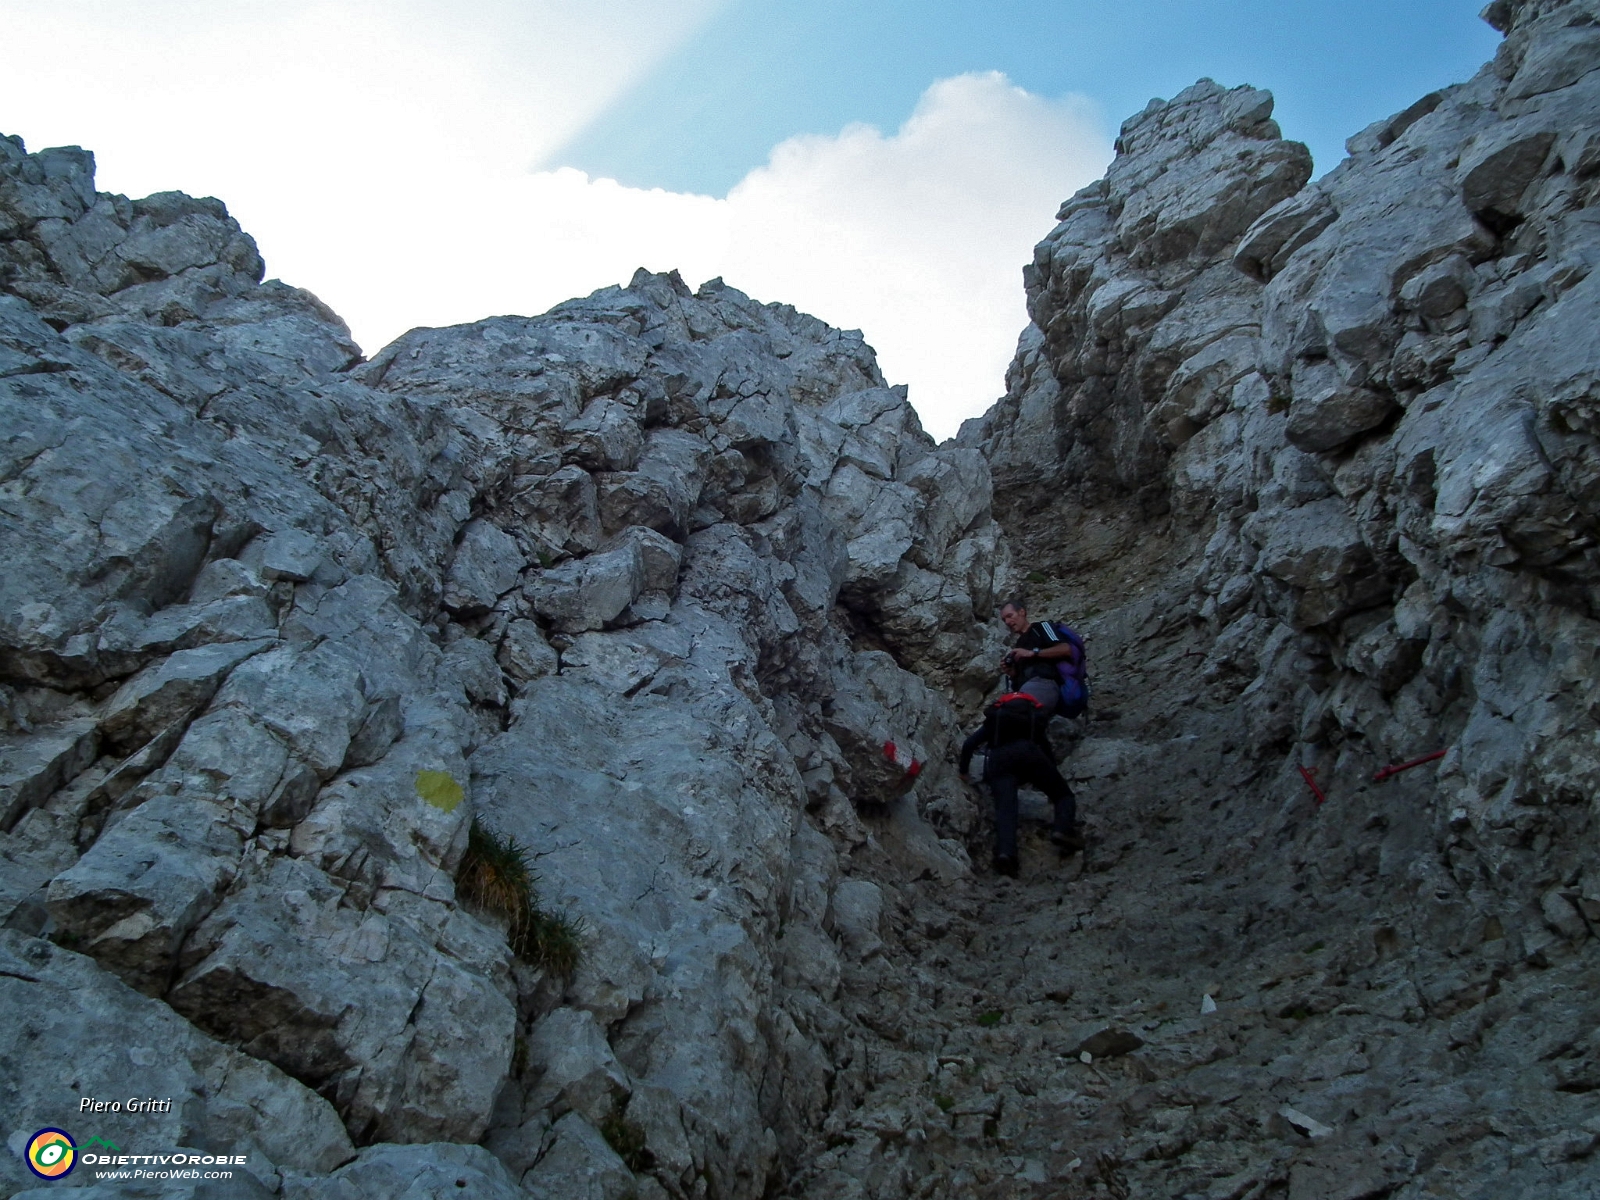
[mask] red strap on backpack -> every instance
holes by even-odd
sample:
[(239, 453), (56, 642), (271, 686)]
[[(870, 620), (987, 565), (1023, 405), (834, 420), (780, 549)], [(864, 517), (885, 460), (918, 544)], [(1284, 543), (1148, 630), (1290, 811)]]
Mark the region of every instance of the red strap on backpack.
[(1025, 692), (1014, 692), (1000, 695), (992, 704), (996, 706), (1015, 700), (1025, 700), (1042, 710), (1045, 706), (1034, 696)]

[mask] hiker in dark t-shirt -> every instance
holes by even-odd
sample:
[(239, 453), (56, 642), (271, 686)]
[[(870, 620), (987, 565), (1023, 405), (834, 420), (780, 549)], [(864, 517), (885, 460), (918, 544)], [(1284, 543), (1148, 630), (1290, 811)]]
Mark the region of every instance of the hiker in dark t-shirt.
[(1019, 598), (1006, 601), (1000, 611), (1001, 620), (1012, 633), (1018, 635), (1013, 647), (1004, 658), (1002, 666), (1014, 689), (1035, 696), (1049, 715), (1055, 713), (1060, 698), (1061, 683), (1058, 665), (1062, 660), (1071, 661), (1080, 652), (1068, 641), (1064, 640), (1045, 622), (1030, 623), (1025, 605)]

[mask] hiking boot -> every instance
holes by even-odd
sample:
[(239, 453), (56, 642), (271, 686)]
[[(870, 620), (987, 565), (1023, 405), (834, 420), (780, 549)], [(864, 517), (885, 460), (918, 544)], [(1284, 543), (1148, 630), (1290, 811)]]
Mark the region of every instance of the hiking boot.
[(1019, 869), (1019, 859), (1012, 856), (997, 856), (992, 860), (992, 867), (996, 874), (1016, 879)]
[(1073, 854), (1084, 850), (1086, 844), (1081, 826), (1074, 826), (1072, 830), (1067, 832), (1052, 829), (1049, 836), (1052, 844), (1056, 846), (1061, 857), (1069, 857)]

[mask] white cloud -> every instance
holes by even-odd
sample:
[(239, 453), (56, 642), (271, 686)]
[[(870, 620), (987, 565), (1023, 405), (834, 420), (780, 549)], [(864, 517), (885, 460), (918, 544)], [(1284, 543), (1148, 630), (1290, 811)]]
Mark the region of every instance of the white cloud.
[(96, 152), (99, 187), (136, 196), (167, 189), (220, 197), (260, 243), (270, 272), (322, 293), (368, 336), (462, 312), (432, 299), (496, 271), (495, 255), (475, 263), (458, 252), (479, 245), (482, 221), (507, 222), (503, 237), (519, 237), (507, 201), (520, 195), (528, 176), (729, 0), (290, 0), (0, 0), (0, 24), (10, 36), (0, 83), (0, 132), (23, 135), (31, 148), (76, 143)]
[(502, 274), (449, 291), (458, 321), (484, 313), (486, 296), (503, 310), (533, 311), (594, 287), (625, 280), (637, 266), (679, 270), (692, 282), (717, 275), (760, 299), (788, 302), (839, 326), (864, 329), (890, 381), (905, 382), (927, 428), (938, 437), (951, 436), (962, 419), (982, 412), (1002, 392), (1004, 371), (1027, 319), (1020, 273), (1062, 199), (1100, 174), (1111, 153), (1091, 105), (1081, 98), (1050, 100), (1027, 93), (996, 73), (962, 75), (932, 84), (902, 128), (890, 137), (867, 125), (852, 125), (836, 136), (802, 136), (783, 142), (723, 199), (626, 188), (570, 170), (534, 174), (507, 203), (517, 220), (483, 222), (473, 256), (497, 256)]
[(1087, 100), (1034, 97), (993, 72), (935, 82), (899, 131), (888, 135), (864, 125), (784, 142), (724, 198), (629, 188), (570, 169), (536, 169), (727, 0), (328, 0), (0, 0), (0, 18), (28, 44), (0, 76), (0, 131), (24, 134), (31, 147), (75, 143), (96, 150), (102, 188), (140, 195), (167, 188), (220, 196), (259, 242), (271, 273), (317, 292), (347, 319), (369, 353), (411, 326), (457, 323), (496, 313), (531, 313), (628, 277), (637, 266), (680, 270), (691, 283), (716, 275), (764, 300), (783, 300), (840, 326), (863, 328), (891, 381), (906, 382), (929, 430), (942, 437), (994, 400), (1025, 313), (1019, 273), (1061, 199), (1098, 174), (1111, 153)]
[(834, 137), (801, 137), (776, 147), (767, 165), (743, 179), (728, 196), (733, 235), (725, 274), (729, 282), (766, 299), (782, 299), (834, 323), (864, 329), (889, 379), (910, 384), (912, 400), (931, 433), (948, 437), (963, 418), (981, 413), (1003, 391), (1003, 374), (1026, 316), (1020, 273), (1062, 199), (1100, 174), (1111, 153), (1090, 103), (1080, 98), (1052, 101), (1024, 92), (996, 72), (943, 79), (928, 89), (910, 118), (893, 137), (859, 124)]
[(42, 145), (77, 141), (96, 148), (109, 175), (134, 190), (179, 186), (201, 190), (214, 178), (247, 183), (255, 190), (317, 189), (355, 177), (407, 183), (456, 168), (510, 175), (540, 165), (728, 0), (329, 0), (0, 0), (0, 13), (10, 36), (5, 73), (0, 79), (0, 109), (8, 129)]
[(366, 237), (379, 252), (362, 267), (365, 274), (323, 294), (351, 320), (360, 341), (374, 348), (414, 324), (445, 324), (503, 312), (534, 312), (630, 276), (635, 268), (678, 269), (692, 283), (717, 275), (760, 299), (789, 302), (836, 325), (864, 330), (891, 382), (905, 382), (927, 428), (938, 437), (951, 436), (962, 419), (982, 412), (1002, 391), (1004, 371), (1026, 317), (1020, 272), (1061, 200), (1102, 172), (1111, 150), (1085, 100), (1037, 98), (991, 72), (943, 80), (930, 87), (905, 125), (891, 137), (859, 124), (836, 135), (791, 138), (723, 198), (630, 188), (568, 168), (534, 173), (505, 187), (485, 186), (474, 198), (465, 187), (417, 232), (410, 207), (395, 207), (379, 220), (396, 222), (385, 235), (369, 228)]

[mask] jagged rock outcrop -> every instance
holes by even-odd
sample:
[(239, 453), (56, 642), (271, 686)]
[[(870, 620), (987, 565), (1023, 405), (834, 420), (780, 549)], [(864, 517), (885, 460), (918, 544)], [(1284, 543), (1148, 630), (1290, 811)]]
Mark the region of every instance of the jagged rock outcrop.
[[(1303, 151), (1280, 140), (1263, 93), (1204, 82), (1128, 121), (1108, 176), (1068, 201), (1026, 273), (1031, 316), (1001, 402), (959, 438), (990, 456), (999, 517), (1043, 607), (1082, 620), (1095, 660), (1101, 717), (1071, 763), (1099, 838), (1089, 863), (1114, 872), (1070, 884), (1062, 902), (1079, 914), (1070, 940), (1018, 917), (1016, 938), (1060, 947), (1081, 1005), (1133, 1024), (1147, 1045), (1094, 1077), (1079, 1067), (1014, 1071), (998, 1134), (1008, 1151), (1052, 1174), (1070, 1152), (1112, 1195), (1452, 1195), (1589, 1196), (1593, 1182), (1597, 871), (1593, 663), (1597, 648), (1596, 431), (1590, 418), (1599, 385), (1600, 8), (1577, 2), (1492, 5), (1485, 15), (1507, 34), (1495, 60), (1469, 82), (1434, 94), (1350, 139), (1350, 157), (1312, 184)], [(1035, 1009), (1018, 1032), (1071, 1053), (1062, 1024)], [(1377, 784), (1376, 770), (1439, 750), (1445, 755)], [(1070, 1119), (1050, 1124), (1038, 1100), (1055, 1088)], [(1024, 911), (1049, 892), (1043, 875), (1024, 886)]]
[[(938, 879), (962, 878), (977, 811), (944, 762), (956, 719), (942, 688), (978, 694), (998, 644), (984, 624), (1006, 562), (978, 452), (934, 445), (862, 341), (783, 306), (762, 306), (715, 281), (692, 295), (675, 276), (646, 275), (545, 315), (410, 333), (365, 363), (340, 322), (310, 295), (261, 278), (256, 249), (218, 202), (168, 194), (136, 202), (94, 192), (91, 156), (74, 149), (31, 154), (0, 140), (0, 394), (6, 443), (0, 631), (5, 730), (0, 785), (0, 915), (20, 957), (58, 963), (141, 1037), (160, 1038), (184, 1124), (160, 1135), (215, 1151), (248, 1146), (264, 1187), (304, 1196), (388, 1195), (386, 1179), (459, 1171), (536, 1194), (760, 1196), (786, 1171), (827, 1098), (842, 1050), (826, 982), (863, 921), (851, 854)], [(503, 932), (458, 904), (453, 881), (474, 818), (529, 849), (546, 898), (588, 928), (581, 967), (566, 981), (512, 959)], [(120, 1094), (132, 1086), (114, 1058), (69, 1067), (77, 1048), (41, 1023), (22, 1057), (38, 1087), (5, 1089), (6, 1132), (73, 1123), (78, 1093)], [(17, 1011), (60, 1007), (51, 978), (20, 969), (5, 980)], [(643, 1139), (630, 1168), (597, 1131), (613, 1120)], [(293, 1116), (271, 1133), (236, 1115), (244, 1102)], [(8, 1187), (27, 1181), (20, 1162), (4, 1160)]]

